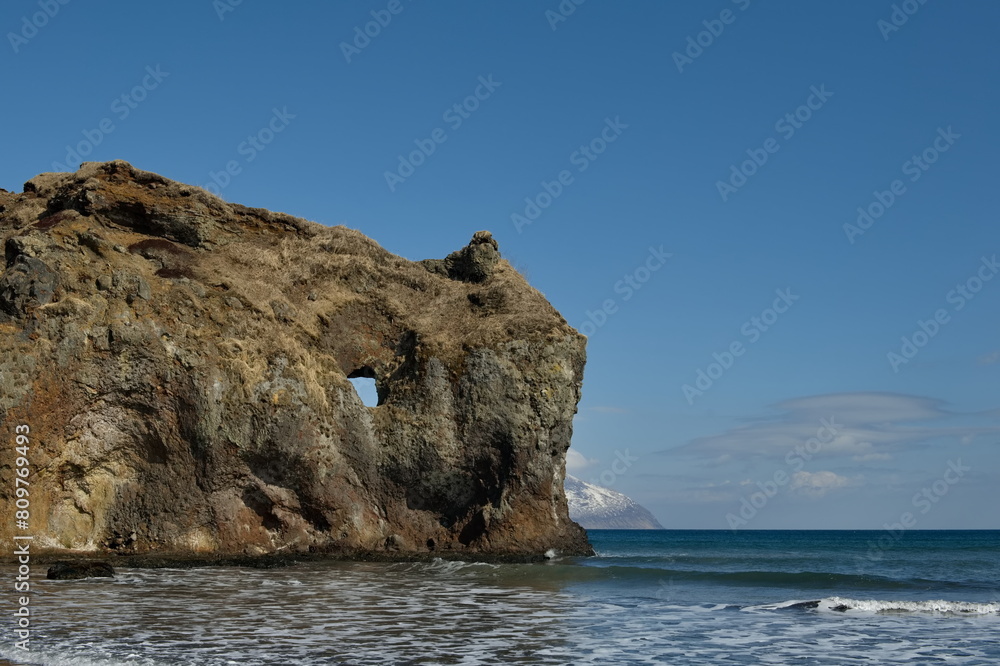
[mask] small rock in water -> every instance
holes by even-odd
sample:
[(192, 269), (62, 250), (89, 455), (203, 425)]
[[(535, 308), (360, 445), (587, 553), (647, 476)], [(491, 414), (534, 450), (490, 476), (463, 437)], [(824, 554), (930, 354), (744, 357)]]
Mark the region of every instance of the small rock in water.
[(111, 565), (105, 562), (84, 562), (80, 563), (64, 562), (57, 562), (47, 570), (47, 579), (54, 580), (71, 580), (95, 577), (114, 577), (114, 571)]

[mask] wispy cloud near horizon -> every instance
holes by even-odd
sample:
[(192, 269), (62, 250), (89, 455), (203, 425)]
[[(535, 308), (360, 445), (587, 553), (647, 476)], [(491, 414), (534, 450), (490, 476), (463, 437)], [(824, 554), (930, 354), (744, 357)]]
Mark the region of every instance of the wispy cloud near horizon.
[(983, 355), (978, 360), (981, 365), (992, 365), (1000, 362), (1000, 350), (997, 350), (990, 353)]
[(770, 414), (751, 417), (721, 433), (697, 438), (677, 447), (659, 453), (694, 458), (709, 466), (745, 461), (774, 459), (781, 460), (826, 429), (827, 439), (812, 453), (818, 457), (843, 457), (856, 463), (890, 460), (895, 452), (944, 437), (966, 442), (980, 434), (1000, 432), (1000, 425), (975, 423), (984, 419), (995, 421), (997, 412), (961, 413), (950, 410), (944, 401), (928, 397), (882, 392), (856, 392), (809, 396), (785, 401), (772, 406)]

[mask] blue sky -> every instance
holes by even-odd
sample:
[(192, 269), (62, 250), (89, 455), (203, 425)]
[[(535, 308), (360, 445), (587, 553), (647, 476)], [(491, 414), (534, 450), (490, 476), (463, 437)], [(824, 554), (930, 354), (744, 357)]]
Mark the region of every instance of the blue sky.
[(570, 462), (575, 475), (629, 493), (674, 528), (882, 528), (910, 512), (916, 528), (996, 528), (1000, 481), (1000, 360), (997, 201), (998, 5), (990, 2), (909, 2), (770, 3), (754, 0), (688, 2), (450, 1), (242, 3), (182, 0), (166, 6), (117, 1), (16, 0), (0, 9), (8, 85), (0, 186), (14, 190), (37, 173), (74, 167), (75, 150), (90, 160), (122, 159), (177, 180), (216, 188), (225, 199), (359, 229), (395, 253), (414, 259), (445, 256), (481, 229), (492, 230), (505, 256), (575, 325), (589, 334), (589, 358)]

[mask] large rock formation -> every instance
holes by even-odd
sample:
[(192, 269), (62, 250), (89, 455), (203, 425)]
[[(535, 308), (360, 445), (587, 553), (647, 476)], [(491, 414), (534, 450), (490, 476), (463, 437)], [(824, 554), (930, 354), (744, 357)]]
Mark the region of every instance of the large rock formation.
[[(569, 519), (563, 487), (565, 460), (584, 369), (585, 341), (499, 254), (495, 239), (478, 232), (469, 246), (443, 260), (414, 263), (389, 253), (359, 232), (224, 202), (206, 192), (117, 162), (84, 164), (76, 174), (46, 173), (27, 182), (21, 195), (0, 191), (0, 241), (6, 253), (0, 287), (0, 481), (0, 538), (32, 533), (35, 549), (190, 554), (255, 554), (302, 551), (539, 555), (549, 549), (578, 554), (591, 552), (583, 530)], [(15, 427), (30, 426), (30, 529), (15, 527)], [(374, 377), (380, 405), (363, 406), (348, 377)]]

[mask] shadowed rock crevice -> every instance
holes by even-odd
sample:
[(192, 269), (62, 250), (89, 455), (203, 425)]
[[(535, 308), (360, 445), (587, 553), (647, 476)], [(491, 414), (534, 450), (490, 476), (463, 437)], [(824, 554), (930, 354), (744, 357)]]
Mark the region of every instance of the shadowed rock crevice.
[(43, 261), (24, 252), (15, 239), (10, 239), (6, 244), (6, 269), (0, 279), (0, 312), (11, 317), (23, 316), (33, 309), (51, 303), (55, 295), (59, 280), (58, 275)]
[[(413, 262), (391, 254), (356, 230), (323, 226), (279, 213), (241, 206), (119, 162), (85, 164), (74, 174), (41, 174), (27, 183), (22, 194), (0, 192), (0, 239), (6, 252), (0, 292), (0, 426), (30, 423), (33, 439), (32, 526), (38, 551), (111, 551), (140, 557), (167, 554), (198, 557), (253, 556), (279, 552), (426, 554), (473, 557), (591, 552), (583, 531), (569, 519), (563, 488), (565, 461), (583, 377), (586, 341), (502, 257), (490, 232), (476, 232), (469, 244), (442, 259)], [(14, 511), (14, 451), (0, 450), (0, 505)], [(362, 405), (348, 377), (372, 378), (379, 394), (376, 410)], [(0, 523), (0, 539), (13, 536), (13, 526)]]
[(244, 490), (242, 497), (244, 504), (260, 517), (262, 526), (267, 530), (276, 531), (282, 528), (283, 524), (281, 520), (274, 515), (274, 502), (268, 497), (258, 488), (248, 488)]

